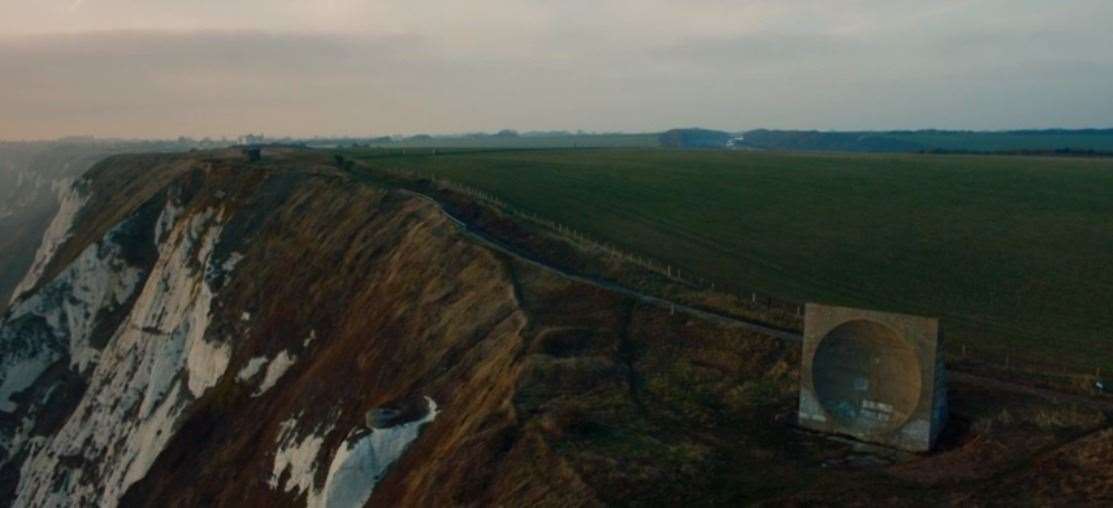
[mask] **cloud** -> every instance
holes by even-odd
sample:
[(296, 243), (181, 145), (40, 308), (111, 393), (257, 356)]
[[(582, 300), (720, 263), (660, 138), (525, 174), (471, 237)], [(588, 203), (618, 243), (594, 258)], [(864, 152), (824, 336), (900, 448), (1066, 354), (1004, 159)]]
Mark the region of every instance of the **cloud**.
[(490, 0), (471, 2), (335, 0), (331, 2), (276, 0), (161, 2), (102, 0), (84, 4), (69, 16), (56, 16), (68, 2), (13, 2), (0, 27), (21, 26), (0, 39), (0, 137), (45, 137), (72, 134), (172, 136), (233, 134), (248, 131), (300, 135), (342, 133), (446, 132), (504, 128), (539, 129), (651, 130), (686, 124), (735, 129), (758, 127), (823, 128), (988, 128), (1106, 125), (1113, 116), (1113, 54), (1113, 34), (1101, 24), (1113, 14), (1113, 3), (1072, 0), (1052, 5), (1026, 0), (912, 2), (907, 0), (790, 1), (662, 0), (568, 0), (561, 2)]

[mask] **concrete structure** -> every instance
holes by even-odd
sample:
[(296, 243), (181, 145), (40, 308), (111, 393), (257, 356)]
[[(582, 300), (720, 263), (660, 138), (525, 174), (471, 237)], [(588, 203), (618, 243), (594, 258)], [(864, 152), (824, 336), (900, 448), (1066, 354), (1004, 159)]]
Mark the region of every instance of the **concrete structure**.
[(798, 422), (804, 428), (851, 436), (860, 440), (918, 452), (931, 450), (947, 418), (947, 406), (941, 330), (937, 319), (816, 304), (806, 304)]

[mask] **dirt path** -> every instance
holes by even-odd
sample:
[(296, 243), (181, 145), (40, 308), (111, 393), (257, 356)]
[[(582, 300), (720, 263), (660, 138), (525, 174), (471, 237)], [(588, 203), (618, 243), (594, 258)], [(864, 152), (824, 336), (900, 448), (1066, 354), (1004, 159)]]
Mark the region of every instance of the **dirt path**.
[(715, 323), (725, 327), (740, 328), (799, 344), (803, 337), (799, 334), (692, 307), (650, 295), (610, 282), (577, 275), (521, 254), (510, 247), (472, 230), (467, 224), (451, 214), (441, 204), (431, 197), (417, 192), (401, 189), (400, 191), (429, 202), (435, 206), (460, 229), (465, 236), (487, 247), (525, 263), (556, 273), (564, 278), (603, 289), (653, 305)]
[(1036, 397), (1055, 404), (1070, 404), (1113, 413), (1113, 401), (1102, 398), (1088, 397), (1083, 395), (1067, 393), (1043, 388), (1035, 387), (948, 369), (946, 375), (950, 381), (960, 384), (975, 385), (1018, 394)]
[[(463, 235), (489, 248), (520, 261), (557, 274), (568, 279), (617, 293), (645, 303), (668, 309), (729, 328), (739, 328), (794, 343), (802, 343), (802, 334), (775, 328), (737, 318), (703, 310), (650, 295), (607, 281), (576, 275), (541, 261), (523, 255), (512, 248), (471, 229), (468, 224), (448, 212), (436, 199), (421, 193), (403, 189), (398, 190), (426, 201), (437, 207), (440, 212), (458, 227)], [(948, 370), (947, 377), (958, 384), (971, 384), (1008, 392), (1036, 397), (1058, 404), (1073, 404), (1113, 413), (1113, 401), (1030, 386), (960, 371)]]

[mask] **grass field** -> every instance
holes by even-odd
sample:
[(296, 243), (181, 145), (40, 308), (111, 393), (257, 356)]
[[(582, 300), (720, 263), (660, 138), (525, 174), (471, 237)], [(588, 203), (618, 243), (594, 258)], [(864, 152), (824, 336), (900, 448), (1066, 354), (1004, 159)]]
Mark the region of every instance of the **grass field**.
[(1113, 369), (1113, 160), (1018, 157), (767, 153), (757, 152), (638, 150), (545, 150), (408, 153), (369, 150), (349, 153), (374, 167), (413, 170), (450, 179), (492, 192), (512, 205), (545, 216), (635, 252), (647, 254), (717, 281), (800, 301), (823, 301), (943, 317), (950, 349), (965, 345), (986, 354), (1033, 358), (1077, 369)]

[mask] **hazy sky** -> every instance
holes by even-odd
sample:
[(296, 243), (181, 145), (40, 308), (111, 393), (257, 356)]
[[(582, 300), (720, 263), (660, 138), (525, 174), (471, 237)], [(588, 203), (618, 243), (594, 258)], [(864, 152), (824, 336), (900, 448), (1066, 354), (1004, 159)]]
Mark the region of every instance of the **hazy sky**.
[(438, 133), (511, 128), (645, 131), (694, 125), (737, 130), (757, 127), (839, 129), (926, 128), (1000, 129), (1004, 128), (1113, 126), (1113, 0), (558, 0), (379, 0), (0, 0), (0, 138), (21, 139), (83, 134), (136, 137), (198, 136), (261, 132), (271, 135)]

